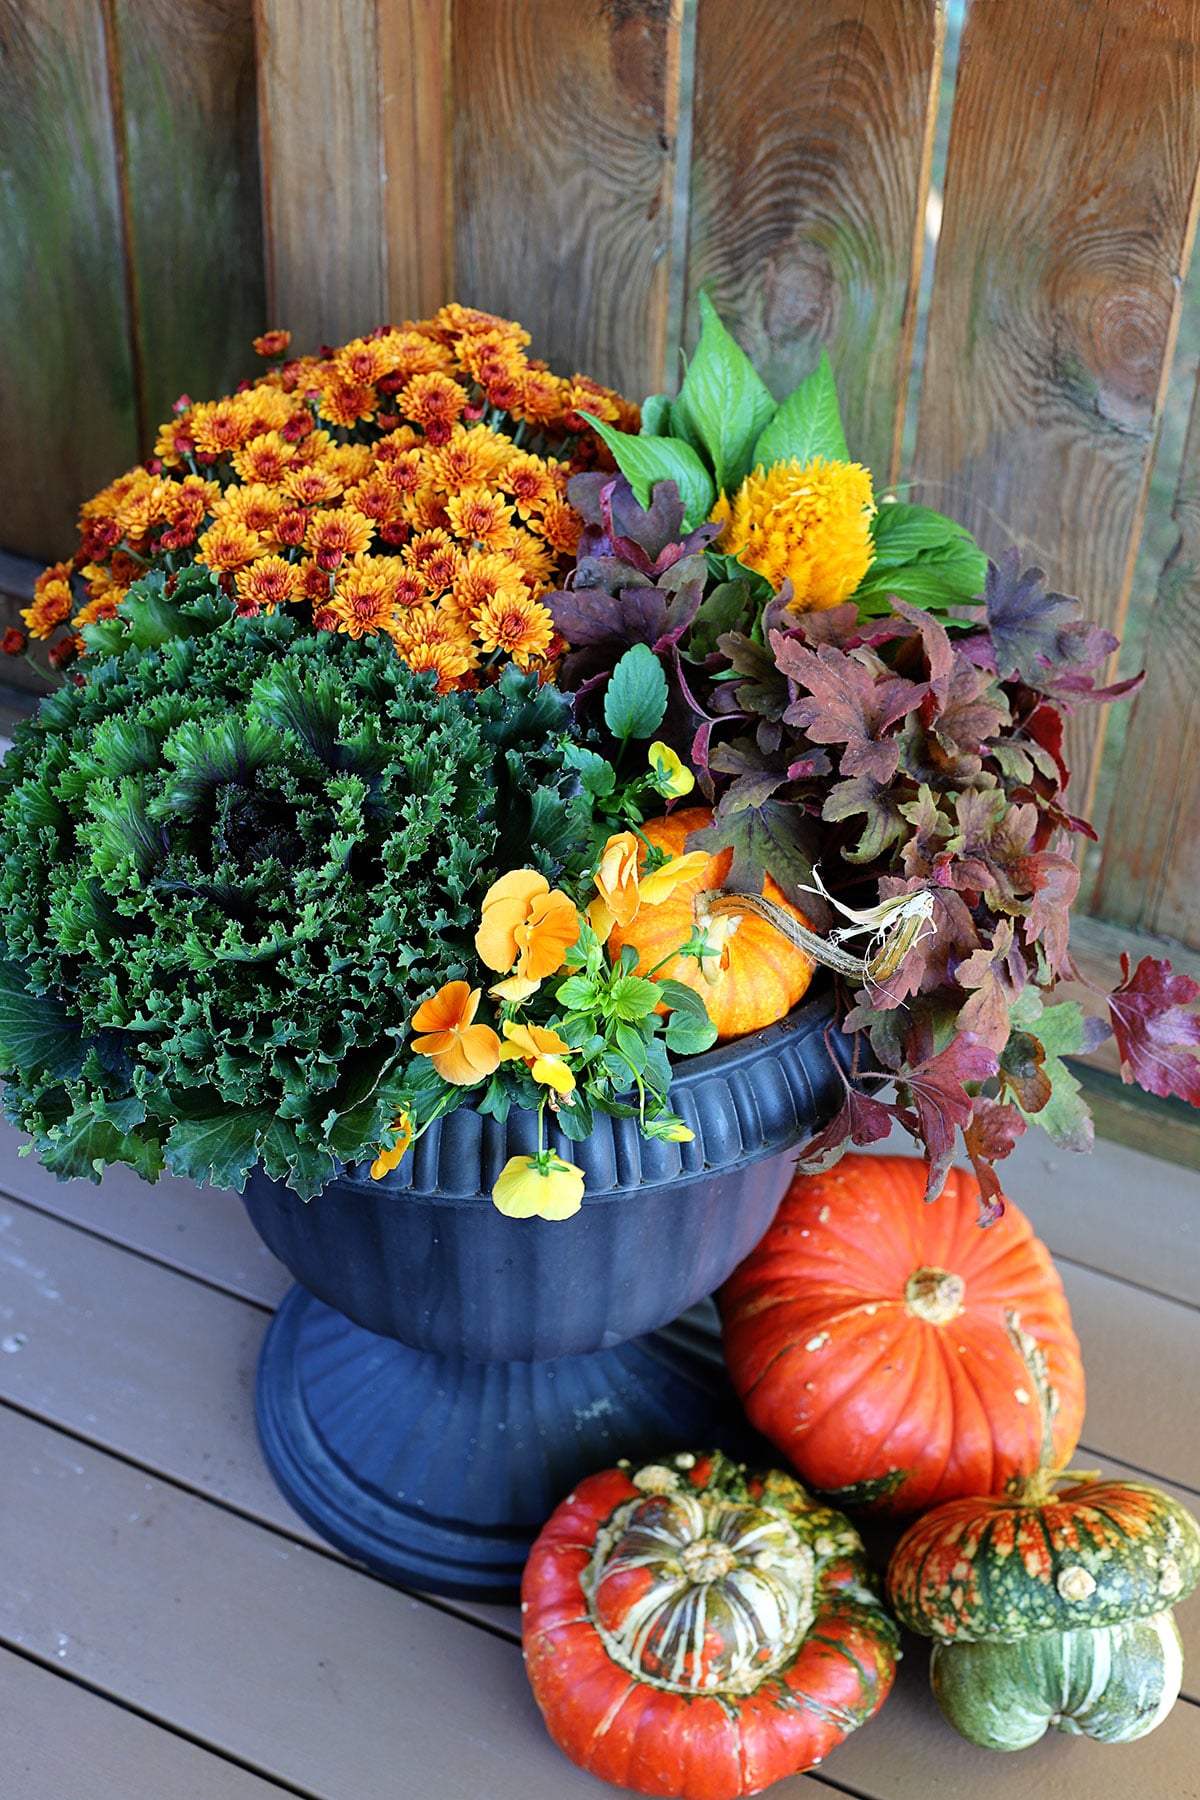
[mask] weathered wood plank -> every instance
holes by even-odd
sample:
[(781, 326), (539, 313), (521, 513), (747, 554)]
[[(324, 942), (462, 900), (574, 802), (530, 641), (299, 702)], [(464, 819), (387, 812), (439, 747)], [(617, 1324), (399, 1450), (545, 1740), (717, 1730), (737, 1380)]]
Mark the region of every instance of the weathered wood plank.
[(384, 291), (390, 320), (429, 316), (451, 297), (452, 219), (450, 185), (449, 0), (378, 0), (380, 96), (384, 178)]
[(32, 1158), (19, 1156), (19, 1147), (29, 1139), (0, 1120), (0, 1195), (7, 1195), (165, 1264), (272, 1310), (290, 1287), (290, 1277), (266, 1248), (251, 1225), (238, 1196), (231, 1191), (198, 1187), (165, 1174), (152, 1186), (122, 1166), (109, 1169), (100, 1188), (85, 1180), (59, 1181)]
[[(265, 1311), (16, 1203), (0, 1203), (0, 1349), (0, 1397), (177, 1483), (337, 1558), (341, 1555), (293, 1511), (278, 1491), (261, 1456), (254, 1423), (254, 1382), (258, 1353), (270, 1319)], [(448, 1599), (438, 1603), (513, 1637), (520, 1624), (512, 1607)], [(277, 1264), (283, 1287), (291, 1284)]]
[(9, 1651), (0, 1651), (0, 1763), (12, 1793), (22, 1800), (71, 1800), (86, 1794), (89, 1800), (131, 1800), (131, 1771), (135, 1771), (139, 1792), (156, 1800), (279, 1800), (287, 1791), (218, 1758), (146, 1720)]
[[(966, 520), (990, 550), (1014, 541), (1048, 571), (1051, 585), (1082, 596), (1089, 613), (1119, 631), (1126, 607), (1147, 480), (1178, 321), (1182, 281), (1191, 255), (1200, 157), (1200, 7), (1195, 0), (1048, 0), (1037, 6), (974, 5), (968, 12), (960, 57), (914, 469), (921, 497)], [(1076, 809), (1090, 801), (1102, 729), (1100, 709), (1084, 708), (1070, 724), (1068, 761), (1077, 772)]]
[[(431, 1793), (441, 1800), (585, 1800), (605, 1790), (562, 1758), (541, 1725), (516, 1646), (249, 1523), (4, 1408), (0, 1412), (0, 1641), (38, 1658), (318, 1800), (396, 1800), (397, 1793)], [(816, 1784), (801, 1782), (779, 1792), (807, 1796)]]
[[(1166, 1300), (1090, 1270), (1063, 1262), (1059, 1266), (1081, 1348), (1087, 1380), (1087, 1407), (1082, 1440), (1092, 1454), (1115, 1457), (1149, 1473), (1200, 1492), (1200, 1434), (1193, 1430), (1190, 1407), (1185, 1428), (1179, 1410), (1195, 1387), (1195, 1371), (1200, 1362), (1200, 1316), (1193, 1308)], [(1131, 1235), (1138, 1227), (1130, 1215)]]
[(904, 1657), (899, 1666), (895, 1690), (876, 1719), (841, 1745), (822, 1771), (847, 1791), (884, 1800), (995, 1800), (1000, 1793), (1009, 1800), (1133, 1800), (1196, 1800), (1200, 1745), (1200, 1708), (1181, 1701), (1160, 1728), (1138, 1743), (1114, 1746), (1052, 1732), (1031, 1749), (1000, 1758), (961, 1739), (942, 1718), (928, 1684), (928, 1644), (906, 1636)]
[(944, 9), (932, 0), (822, 0), (802, 6), (778, 5), (775, 0), (704, 0), (698, 11), (687, 286), (688, 336), (695, 338), (699, 289), (704, 288), (780, 398), (813, 367), (822, 344), (831, 352), (852, 453), (869, 464), (881, 482), (893, 475), (903, 418), (923, 242), (924, 211), (941, 65)]
[(637, 398), (660, 385), (664, 361), (681, 0), (577, 0), (569, 7), (552, 0), (482, 5), (454, 0), (451, 56), (454, 135), (454, 281), (459, 299), (521, 320), (533, 336), (532, 352), (563, 374), (580, 370)]
[(1117, 779), (1117, 797), (1137, 796), (1137, 804), (1114, 804), (1103, 835), (1101, 864), (1091, 906), (1105, 918), (1168, 936), (1200, 950), (1200, 788), (1195, 775), (1200, 758), (1200, 383), (1195, 392), (1172, 516), (1179, 530), (1179, 542), (1160, 575), (1145, 652), (1147, 683), (1133, 707)]
[(85, 498), (137, 459), (137, 434), (122, 218), (103, 8), (99, 0), (0, 0), (0, 244), (0, 338), (6, 349), (0, 360), (0, 546), (48, 561), (72, 553), (76, 509)]
[(296, 350), (313, 351), (323, 342), (338, 343), (385, 322), (384, 217), (379, 82), (379, 34), (375, 0), (346, 0), (332, 8), (317, 0), (256, 0), (259, 82), (259, 124), (266, 247), (267, 291), (271, 323), (291, 329)]
[(252, 0), (192, 0), (183, 8), (167, 0), (114, 0), (126, 150), (133, 276), (147, 417), (143, 422), (143, 454), (150, 454), (156, 429), (182, 391), (200, 399), (229, 392), (256, 362), (250, 341), (266, 325)]
[[(1200, 1307), (1200, 1174), (1114, 1143), (1098, 1142), (1093, 1154), (1079, 1155), (1057, 1149), (1033, 1124), (1001, 1167), (1006, 1191), (1025, 1213), (1055, 1255)], [(1137, 1197), (1136, 1225), (1131, 1215), (1131, 1199)]]

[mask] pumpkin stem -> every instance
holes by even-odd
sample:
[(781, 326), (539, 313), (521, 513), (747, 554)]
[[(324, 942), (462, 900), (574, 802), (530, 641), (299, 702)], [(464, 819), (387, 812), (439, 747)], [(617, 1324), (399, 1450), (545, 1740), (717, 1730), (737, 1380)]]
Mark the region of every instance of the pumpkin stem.
[(1053, 1428), (1059, 1407), (1059, 1393), (1050, 1381), (1045, 1353), (1035, 1339), (1022, 1329), (1017, 1311), (1010, 1310), (1005, 1313), (1006, 1332), (1027, 1369), (1040, 1411), (1042, 1424), (1042, 1440), (1039, 1468), (1028, 1477), (1014, 1482), (1013, 1489), (1023, 1503), (1039, 1505), (1047, 1500), (1061, 1473), (1052, 1468), (1055, 1454)]
[(706, 910), (709, 916), (750, 912), (766, 920), (790, 943), (823, 965), (859, 980), (865, 979), (868, 966), (862, 960), (839, 948), (810, 930), (782, 908), (764, 897), (741, 893), (718, 892), (709, 899)]
[(942, 1268), (923, 1266), (915, 1270), (906, 1283), (904, 1299), (907, 1311), (912, 1315), (935, 1325), (946, 1324), (964, 1311), (965, 1283), (960, 1275)]

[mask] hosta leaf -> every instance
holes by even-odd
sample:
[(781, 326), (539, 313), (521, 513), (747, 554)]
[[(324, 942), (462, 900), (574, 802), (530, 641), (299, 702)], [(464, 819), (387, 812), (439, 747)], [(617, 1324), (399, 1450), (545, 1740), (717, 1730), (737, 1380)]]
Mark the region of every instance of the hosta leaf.
[(673, 437), (633, 437), (598, 419), (592, 419), (593, 427), (611, 451), (621, 471), (628, 479), (640, 504), (649, 509), (654, 484), (667, 480), (674, 481), (685, 506), (684, 524), (689, 528), (698, 526), (711, 512), (716, 496), (715, 482), (697, 452), (686, 441)]
[(823, 349), (817, 368), (781, 403), (754, 446), (751, 466), (768, 468), (792, 460), (803, 464), (816, 457), (837, 461), (849, 461), (849, 456), (828, 352)]
[(705, 452), (714, 472), (718, 489), (732, 494), (751, 467), (751, 456), (762, 431), (775, 412), (775, 401), (744, 352), (721, 321), (709, 297), (701, 291), (699, 303), (702, 325), (700, 338), (672, 412), (688, 442)]

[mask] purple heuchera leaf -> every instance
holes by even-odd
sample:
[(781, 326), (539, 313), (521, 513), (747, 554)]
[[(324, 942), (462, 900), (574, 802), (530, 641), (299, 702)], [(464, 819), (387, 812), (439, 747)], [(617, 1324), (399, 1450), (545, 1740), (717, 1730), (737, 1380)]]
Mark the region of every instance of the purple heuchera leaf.
[(1168, 960), (1144, 957), (1131, 977), (1128, 954), (1121, 954), (1122, 983), (1109, 997), (1109, 1010), (1125, 1078), (1134, 1080), (1146, 1091), (1164, 1097), (1175, 1095), (1200, 1106), (1200, 1063), (1190, 1048), (1200, 1043), (1200, 1016), (1182, 1010), (1200, 995), (1200, 986), (1190, 976), (1174, 974)]
[(1019, 551), (1010, 547), (995, 563), (989, 562), (985, 593), (989, 637), (972, 638), (970, 653), (1003, 679), (1018, 677), (1031, 688), (1077, 701), (1106, 702), (1132, 694), (1143, 682), (1142, 674), (1100, 690), (1090, 673), (1117, 649), (1119, 640), (1106, 629), (1079, 617), (1082, 602), (1070, 596), (1044, 591), (1045, 572), (1035, 567), (1021, 572)]

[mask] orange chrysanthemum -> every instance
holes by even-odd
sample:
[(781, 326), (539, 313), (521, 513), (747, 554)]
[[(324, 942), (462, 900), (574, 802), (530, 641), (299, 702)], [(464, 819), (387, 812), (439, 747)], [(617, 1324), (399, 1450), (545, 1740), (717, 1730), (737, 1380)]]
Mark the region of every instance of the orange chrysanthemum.
[(519, 517), (523, 520), (539, 515), (544, 507), (558, 496), (551, 472), (542, 458), (526, 453), (519, 453), (508, 461), (498, 479), (497, 485), (512, 496)]
[(252, 438), (233, 452), (233, 467), (244, 483), (278, 483), (295, 456), (295, 449), (276, 429)]
[(424, 1035), (413, 1038), (411, 1047), (416, 1054), (429, 1057), (440, 1076), (453, 1085), (473, 1085), (491, 1075), (499, 1065), (501, 1045), (496, 1032), (487, 1025), (473, 1023), (481, 997), (481, 989), (471, 989), (465, 980), (446, 983), (434, 997), (419, 1006), (412, 1019), (413, 1028)]
[(217, 519), (237, 520), (266, 541), (272, 541), (274, 537), (274, 526), (285, 504), (285, 497), (276, 489), (264, 483), (258, 482), (245, 485), (232, 484), (213, 504), (213, 512)]
[(506, 502), (501, 495), (481, 486), (464, 489), (447, 500), (446, 508), (453, 529), (461, 539), (489, 550), (501, 550), (512, 541), (514, 507)]
[(345, 428), (374, 417), (379, 399), (374, 386), (336, 380), (322, 388), (319, 404), (321, 415), (330, 422)]
[(291, 342), (291, 332), (285, 329), (273, 329), (254, 339), (253, 347), (258, 354), (264, 357), (277, 358), (285, 354)]
[(554, 635), (553, 620), (548, 610), (526, 592), (518, 596), (515, 592), (504, 590), (486, 602), (479, 610), (474, 619), (474, 630), (485, 651), (504, 651), (520, 668), (528, 668), (532, 660), (546, 655)]
[(190, 428), (199, 454), (213, 459), (236, 448), (252, 434), (247, 429), (244, 413), (231, 398), (215, 402), (199, 404), (192, 409), (189, 419)]
[(237, 571), (263, 553), (265, 547), (257, 534), (235, 519), (223, 519), (215, 522), (198, 540), (197, 560), (218, 571)]
[(69, 618), (75, 602), (69, 582), (61, 577), (48, 579), (41, 577), (35, 587), (35, 597), (30, 607), (21, 610), (21, 616), (31, 636), (40, 639), (50, 638), (57, 627)]
[(374, 524), (349, 506), (313, 514), (304, 543), (320, 567), (332, 571), (347, 557), (359, 554), (367, 549), (374, 534)]
[(398, 346), (392, 336), (371, 339), (359, 338), (353, 339), (334, 353), (334, 365), (343, 383), (372, 387), (384, 376), (390, 374), (399, 360)]
[(538, 529), (552, 549), (560, 555), (575, 555), (582, 528), (582, 518), (569, 503), (556, 494), (544, 506)]
[(821, 610), (841, 604), (854, 593), (870, 565), (872, 554), (870, 523), (875, 511), (869, 472), (858, 464), (817, 458), (802, 465), (796, 460), (749, 474), (731, 500), (722, 494), (711, 516), (724, 526), (718, 546), (764, 576), (777, 591), (789, 579), (794, 590), (790, 605), (794, 611)]
[(300, 505), (307, 506), (321, 505), (337, 499), (342, 494), (343, 486), (341, 478), (334, 470), (319, 463), (311, 465), (293, 466), (286, 471), (282, 484), (285, 493)]
[(427, 478), (451, 493), (484, 485), (500, 474), (511, 456), (511, 441), (484, 427), (469, 429), (456, 425), (445, 445), (429, 450), (425, 459)]
[(395, 562), (390, 558), (359, 556), (350, 565), (344, 565), (337, 578), (334, 593), (328, 604), (338, 621), (338, 629), (356, 639), (389, 629), (395, 609)]
[(270, 613), (296, 596), (300, 583), (300, 573), (297, 567), (279, 556), (271, 555), (262, 558), (238, 571), (235, 578), (237, 592), (246, 609), (252, 608)]
[(449, 376), (435, 372), (414, 375), (398, 396), (400, 407), (406, 417), (423, 427), (431, 441), (448, 442), (452, 428), (468, 401), (467, 390)]
[(473, 622), (484, 606), (502, 596), (511, 602), (522, 601), (529, 596), (521, 572), (505, 554), (470, 551), (464, 558), (447, 603), (466, 621)]

